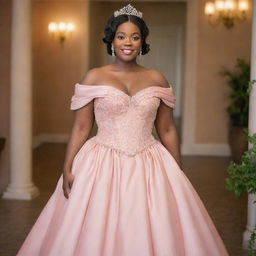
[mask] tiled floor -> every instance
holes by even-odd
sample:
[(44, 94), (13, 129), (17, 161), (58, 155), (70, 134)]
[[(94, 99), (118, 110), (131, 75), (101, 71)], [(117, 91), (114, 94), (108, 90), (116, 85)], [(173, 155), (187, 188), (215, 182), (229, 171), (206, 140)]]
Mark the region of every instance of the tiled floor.
[[(247, 197), (245, 193), (240, 197), (236, 197), (224, 187), (224, 180), (226, 176), (226, 168), (230, 159), (223, 157), (183, 157), (183, 169), (200, 196), (213, 220), (231, 256), (243, 256), (247, 255), (246, 251), (242, 249), (242, 235), (246, 222), (246, 217)], [(0, 199), (0, 256), (15, 256), (25, 237), (52, 193), (61, 172), (65, 151), (65, 144), (45, 144), (34, 151), (34, 181), (40, 190), (40, 196), (31, 201), (4, 200)]]

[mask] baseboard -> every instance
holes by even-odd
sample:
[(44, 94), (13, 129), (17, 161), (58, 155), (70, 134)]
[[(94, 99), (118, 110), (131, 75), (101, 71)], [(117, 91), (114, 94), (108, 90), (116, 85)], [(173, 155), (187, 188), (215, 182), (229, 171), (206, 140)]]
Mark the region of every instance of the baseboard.
[(191, 144), (182, 144), (181, 147), (181, 154), (184, 155), (198, 155), (219, 156), (230, 156), (231, 154), (231, 152), (228, 144), (198, 144), (195, 143)]
[(33, 142), (33, 148), (36, 148), (40, 146), (41, 144), (46, 143), (67, 143), (68, 141), (69, 135), (67, 134), (47, 134), (41, 133), (43, 134), (39, 134), (35, 136), (34, 135)]

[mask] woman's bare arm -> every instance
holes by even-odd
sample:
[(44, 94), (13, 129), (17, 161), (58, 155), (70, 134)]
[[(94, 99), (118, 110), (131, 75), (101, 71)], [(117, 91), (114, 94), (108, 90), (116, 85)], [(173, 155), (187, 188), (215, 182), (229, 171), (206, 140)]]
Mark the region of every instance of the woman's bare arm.
[[(161, 100), (158, 110), (155, 122), (155, 127), (159, 138), (161, 142), (171, 154), (175, 159), (177, 163), (180, 167), (181, 169), (181, 167), (180, 144), (175, 124), (173, 118), (173, 110), (162, 101)], [(169, 84), (165, 77), (164, 78), (163, 74), (157, 71), (153, 71), (152, 74), (153, 79), (162, 87), (169, 88)]]
[(177, 163), (180, 167), (181, 168), (180, 146), (180, 144), (175, 124), (174, 125), (173, 114), (173, 110), (171, 109), (167, 106), (166, 107), (162, 101), (158, 109), (157, 116), (155, 121), (155, 125), (157, 133), (161, 142), (171, 154), (175, 159)]
[[(94, 101), (92, 101), (87, 104), (81, 108), (75, 111), (75, 117), (73, 126), (70, 135), (67, 147), (66, 152), (63, 169), (63, 186), (64, 195), (67, 199), (68, 197), (73, 183), (74, 177), (71, 172), (72, 166), (73, 161), (76, 155), (82, 146), (88, 138), (94, 123)], [(80, 84), (91, 84), (96, 74), (94, 70), (90, 70)]]
[(93, 108), (93, 102), (90, 102), (85, 106), (78, 110), (76, 110), (74, 123), (72, 129), (67, 147), (65, 161), (64, 160), (64, 165), (63, 172), (70, 172), (71, 170), (73, 160), (75, 156), (79, 150), (88, 138), (88, 137), (93, 126), (94, 121)]

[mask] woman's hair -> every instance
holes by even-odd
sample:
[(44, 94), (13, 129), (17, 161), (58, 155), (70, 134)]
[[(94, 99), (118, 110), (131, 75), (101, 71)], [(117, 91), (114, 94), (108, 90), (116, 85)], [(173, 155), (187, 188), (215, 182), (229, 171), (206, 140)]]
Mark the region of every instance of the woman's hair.
[(142, 42), (142, 46), (141, 51), (142, 49), (142, 55), (143, 55), (147, 54), (150, 50), (150, 45), (146, 43), (146, 39), (149, 34), (149, 30), (144, 20), (136, 16), (132, 15), (129, 15), (123, 14), (116, 17), (113, 15), (110, 17), (105, 27), (104, 31), (105, 37), (102, 38), (103, 42), (107, 45), (107, 52), (110, 56), (112, 54), (111, 45), (112, 42), (115, 36), (116, 31), (119, 25), (120, 25), (125, 22), (129, 21), (133, 23), (140, 29)]

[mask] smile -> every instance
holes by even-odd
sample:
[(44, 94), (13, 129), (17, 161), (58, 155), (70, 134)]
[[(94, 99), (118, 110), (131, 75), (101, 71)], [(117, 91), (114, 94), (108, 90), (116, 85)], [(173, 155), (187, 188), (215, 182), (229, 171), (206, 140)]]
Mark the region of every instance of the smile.
[(127, 55), (128, 55), (132, 54), (133, 50), (123, 49), (125, 50), (122, 50), (123, 53)]

